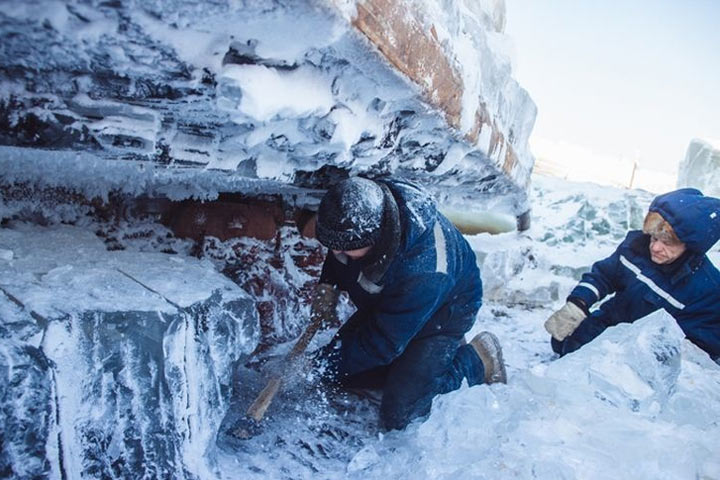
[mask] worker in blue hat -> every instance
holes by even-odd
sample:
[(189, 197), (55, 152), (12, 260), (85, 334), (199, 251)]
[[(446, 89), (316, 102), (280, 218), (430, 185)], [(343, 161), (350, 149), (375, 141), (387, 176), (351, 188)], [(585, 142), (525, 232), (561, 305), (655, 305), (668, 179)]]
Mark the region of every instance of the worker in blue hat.
[(489, 332), (481, 332), (467, 344), (463, 336), (473, 327), (482, 299), (482, 284), (474, 252), (460, 232), (438, 211), (432, 198), (419, 186), (399, 180), (373, 180), (353, 176), (329, 188), (319, 206), (316, 228), (316, 237), (328, 250), (320, 280), (348, 293), (357, 310), (342, 326), (332, 340), (316, 354), (316, 363), (327, 378), (345, 387), (379, 389), (383, 394), (379, 413), (385, 429), (402, 429), (413, 419), (428, 415), (434, 396), (458, 389), (465, 379), (470, 386), (486, 383), (506, 382), (506, 374), (499, 340)]

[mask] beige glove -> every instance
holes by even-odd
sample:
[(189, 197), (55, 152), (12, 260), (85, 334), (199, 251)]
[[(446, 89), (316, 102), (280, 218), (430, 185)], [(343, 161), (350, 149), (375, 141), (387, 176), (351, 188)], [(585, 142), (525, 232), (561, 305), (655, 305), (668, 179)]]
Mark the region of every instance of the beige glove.
[(568, 336), (572, 334), (579, 325), (586, 317), (585, 312), (578, 306), (571, 302), (567, 302), (563, 307), (551, 315), (544, 325), (547, 332), (551, 334), (553, 338), (559, 341), (563, 340)]

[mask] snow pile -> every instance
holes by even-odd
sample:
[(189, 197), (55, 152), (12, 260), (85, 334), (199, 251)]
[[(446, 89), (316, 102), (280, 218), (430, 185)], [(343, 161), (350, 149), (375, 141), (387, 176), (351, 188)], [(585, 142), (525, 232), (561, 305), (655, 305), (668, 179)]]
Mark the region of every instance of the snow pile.
[[(89, 197), (105, 198), (108, 191), (186, 198), (211, 198), (219, 192), (266, 193), (279, 189), (291, 196), (296, 186), (308, 189), (324, 186), (348, 173), (389, 174), (413, 178), (455, 200), (471, 197), (486, 210), (501, 205), (507, 214), (520, 215), (527, 209), (526, 186), (534, 160), (526, 145), (537, 113), (531, 98), (514, 80), (505, 51), (509, 40), (503, 35), (504, 1), (376, 1), (236, 2), (225, 0), (202, 4), (189, 0), (76, 4), (51, 0), (5, 1), (0, 24), (0, 61), (6, 68), (0, 82), (0, 166), (2, 184), (23, 183), (39, 187), (60, 186)], [(384, 46), (392, 46), (400, 29), (434, 48), (436, 64), (427, 65), (423, 47), (400, 52), (411, 71), (402, 70)], [(382, 10), (376, 37), (360, 28), (359, 11), (366, 7)], [(437, 99), (436, 93), (452, 100), (452, 116)], [(457, 80), (447, 83), (446, 70)]]
[(226, 82), (235, 81), (237, 88), (241, 88), (243, 92), (237, 110), (248, 117), (265, 122), (270, 120), (274, 117), (299, 117), (314, 113), (322, 115), (327, 114), (334, 104), (329, 79), (321, 76), (316, 72), (308, 68), (299, 68), (286, 73), (260, 65), (229, 65), (224, 72), (224, 78)]
[(407, 432), (389, 435), (359, 452), (348, 467), (349, 478), (420, 478), (435, 479), (468, 478), (503, 479), (509, 478), (572, 479), (640, 478), (673, 479), (715, 478), (720, 474), (720, 463), (715, 454), (720, 435), (716, 412), (720, 401), (720, 368), (696, 347), (684, 339), (683, 333), (670, 316), (661, 310), (631, 325), (626, 324), (608, 330), (595, 341), (579, 351), (548, 364), (538, 365), (511, 378), (509, 384), (466, 388), (437, 399), (428, 421), (411, 426)]

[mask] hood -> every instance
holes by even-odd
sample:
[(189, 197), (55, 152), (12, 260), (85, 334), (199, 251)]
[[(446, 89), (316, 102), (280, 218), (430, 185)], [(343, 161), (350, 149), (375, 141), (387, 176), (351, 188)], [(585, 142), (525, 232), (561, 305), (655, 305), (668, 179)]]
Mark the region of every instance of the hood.
[(394, 180), (385, 182), (391, 191), (397, 203), (402, 227), (402, 245), (406, 246), (413, 245), (421, 235), (429, 229), (432, 229), (435, 223), (437, 214), (437, 210), (435, 202), (428, 192), (411, 182)]
[(654, 199), (649, 208), (650, 211), (659, 213), (672, 227), (680, 240), (685, 243), (688, 249), (696, 253), (705, 254), (720, 238), (720, 199), (703, 195), (699, 190), (692, 188), (685, 188), (660, 195)]

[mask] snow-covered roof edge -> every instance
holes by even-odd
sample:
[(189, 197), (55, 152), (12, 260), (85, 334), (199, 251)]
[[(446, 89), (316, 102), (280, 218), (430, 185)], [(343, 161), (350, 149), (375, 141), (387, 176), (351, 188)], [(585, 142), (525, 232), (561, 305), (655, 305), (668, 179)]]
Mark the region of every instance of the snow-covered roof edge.
[(501, 42), (505, 19), (504, 0), (472, 2), (459, 1), (453, 4), (440, 6), (428, 0), (418, 1), (368, 0), (355, 4), (355, 9), (349, 9), (346, 1), (334, 0), (354, 27), (364, 35), (392, 65), (419, 87), (425, 100), (443, 113), (448, 124), (473, 146), (479, 149), (520, 186), (526, 188), (534, 161), (528, 145), (537, 110), (526, 91), (512, 78), (510, 63), (499, 50), (491, 48), (492, 42)]

